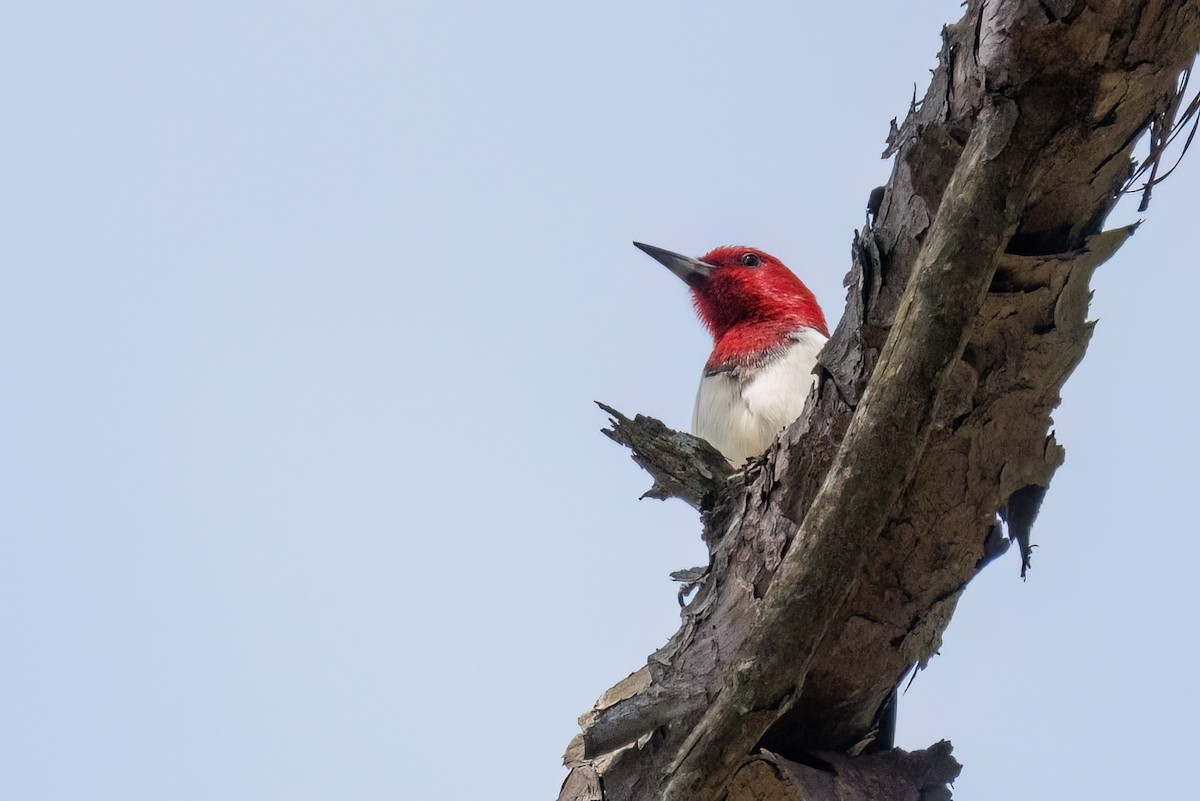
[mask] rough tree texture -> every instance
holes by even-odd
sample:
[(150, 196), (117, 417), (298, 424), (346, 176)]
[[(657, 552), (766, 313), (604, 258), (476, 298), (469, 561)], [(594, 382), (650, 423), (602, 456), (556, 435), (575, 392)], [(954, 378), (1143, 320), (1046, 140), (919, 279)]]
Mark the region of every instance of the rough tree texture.
[(561, 799), (939, 799), (958, 770), (947, 743), (910, 755), (898, 750), (852, 758), (870, 740), (881, 708), (904, 673), (935, 654), (961, 592), (983, 562), (998, 510), (1028, 522), (1035, 509), (1008, 506), (1041, 494), (1064, 457), (1049, 428), (1063, 382), (1082, 357), (1092, 328), (1086, 320), (1090, 274), (1132, 234), (1132, 228), (1100, 231), (1131, 170), (1131, 152), (1139, 134), (1177, 102), (1178, 80), (1200, 47), (1200, 1), (971, 0), (964, 18), (946, 29), (939, 67), (924, 100), (888, 140), (896, 163), (875, 222), (855, 238), (847, 309), (821, 359), (822, 374), (805, 413), (765, 456), (730, 476), (702, 443), (645, 418), (614, 417), (613, 435), (655, 476), (654, 498), (675, 494), (701, 509), (712, 559), (677, 632), (641, 669), (608, 691), (580, 721), (583, 731), (570, 745)]

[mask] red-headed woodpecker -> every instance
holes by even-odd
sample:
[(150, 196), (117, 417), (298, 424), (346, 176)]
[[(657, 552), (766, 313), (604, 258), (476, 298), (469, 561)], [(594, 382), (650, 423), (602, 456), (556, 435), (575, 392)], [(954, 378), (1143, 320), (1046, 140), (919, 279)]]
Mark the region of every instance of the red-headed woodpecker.
[(799, 416), (815, 378), (813, 371), (817, 355), (828, 339), (826, 320), (810, 289), (777, 259), (757, 249), (742, 247), (718, 247), (698, 260), (635, 241), (637, 247), (661, 263), (688, 284), (698, 315), (713, 336), (714, 347), (705, 365), (696, 400), (691, 432), (711, 442), (735, 467), (765, 451), (777, 434)]

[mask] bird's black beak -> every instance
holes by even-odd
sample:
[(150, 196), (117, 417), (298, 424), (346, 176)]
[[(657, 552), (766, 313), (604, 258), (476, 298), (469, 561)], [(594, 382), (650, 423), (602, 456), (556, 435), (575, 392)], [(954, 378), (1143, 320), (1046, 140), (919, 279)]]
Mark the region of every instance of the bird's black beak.
[(673, 273), (690, 285), (700, 282), (709, 277), (715, 267), (704, 262), (653, 246), (634, 241), (634, 245), (647, 254), (665, 266)]

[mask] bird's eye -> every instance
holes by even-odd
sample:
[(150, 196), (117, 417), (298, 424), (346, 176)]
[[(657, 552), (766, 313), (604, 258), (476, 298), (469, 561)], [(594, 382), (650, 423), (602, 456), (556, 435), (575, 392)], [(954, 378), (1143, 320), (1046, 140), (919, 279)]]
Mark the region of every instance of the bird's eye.
[(761, 263), (760, 259), (755, 253), (745, 253), (740, 258), (740, 263), (745, 266), (750, 267), (758, 267)]

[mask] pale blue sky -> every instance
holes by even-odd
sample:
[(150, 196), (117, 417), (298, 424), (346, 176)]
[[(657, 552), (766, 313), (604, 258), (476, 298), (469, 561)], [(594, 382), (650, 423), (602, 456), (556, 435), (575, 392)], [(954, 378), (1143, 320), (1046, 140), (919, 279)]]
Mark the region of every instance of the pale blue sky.
[[(679, 282), (628, 244), (632, 238), (695, 255), (719, 244), (756, 244), (792, 265), (838, 319), (852, 231), (890, 166), (878, 158), (889, 125), (933, 67), (941, 24), (960, 15), (958, 2), (838, 4), (516, 3), (74, 3), (13, 6), (0, 33), (0, 153), (0, 654), (0, 797), (17, 801), (552, 798), (565, 774), (558, 761), (580, 713), (670, 636), (679, 615), (668, 572), (702, 560), (695, 514), (679, 503), (637, 502), (649, 481), (599, 430), (597, 399), (685, 428), (707, 343)], [(1200, 443), (1187, 343), (1200, 281), (1195, 270), (1194, 213), (1200, 169), (1193, 158), (1158, 192), (1144, 228), (1097, 277), (1092, 352), (1068, 384), (1056, 428), (1069, 453), (1038, 523), (1034, 569), (1022, 585), (1015, 555), (991, 567), (966, 596), (942, 652), (901, 703), (899, 742), (912, 748), (950, 737), (966, 768), (957, 786), (961, 799), (1181, 797), (1189, 788), (1196, 716), (1194, 456)]]

